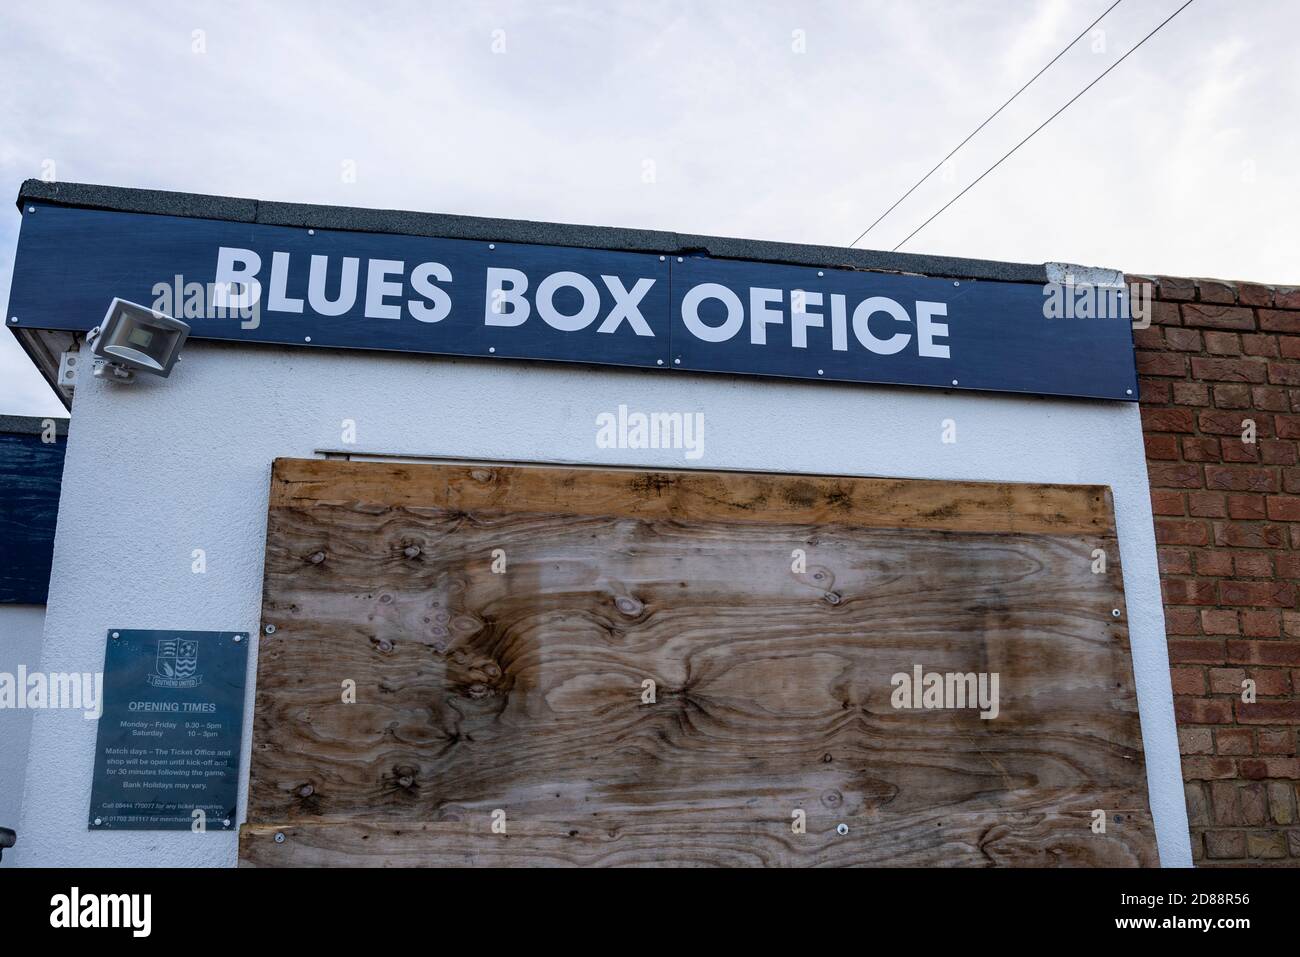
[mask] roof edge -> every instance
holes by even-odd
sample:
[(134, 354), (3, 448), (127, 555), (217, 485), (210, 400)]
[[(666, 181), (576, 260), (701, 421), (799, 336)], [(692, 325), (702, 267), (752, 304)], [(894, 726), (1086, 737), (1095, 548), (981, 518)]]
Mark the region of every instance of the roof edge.
[(54, 422), (56, 438), (67, 438), (68, 417), (0, 414), (0, 434), (41, 434), (46, 431), (46, 420)]
[(501, 219), (453, 214), (275, 202), (171, 191), (27, 179), (20, 187), (16, 205), (31, 201), (78, 208), (222, 220), (247, 223), (472, 240), (507, 242), (667, 254), (704, 254), (722, 259), (742, 259), (788, 264), (958, 278), (1040, 283), (1048, 281), (1045, 265), (723, 237), (653, 230)]

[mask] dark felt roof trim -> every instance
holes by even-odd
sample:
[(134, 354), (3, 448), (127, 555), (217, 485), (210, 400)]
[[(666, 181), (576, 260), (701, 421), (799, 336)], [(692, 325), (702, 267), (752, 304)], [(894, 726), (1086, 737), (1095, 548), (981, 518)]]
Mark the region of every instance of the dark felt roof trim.
[(959, 278), (1045, 283), (1046, 271), (1044, 265), (1026, 264), (696, 235), (662, 231), (551, 223), (420, 212), (273, 202), (188, 193), (28, 179), (21, 185), (17, 205), (30, 201), (84, 208), (276, 225), (463, 239), (580, 247), (667, 254), (701, 253), (720, 258), (753, 260), (832, 268), (846, 268)]
[(62, 438), (66, 437), (68, 420), (64, 417), (52, 416), (36, 416), (0, 415), (0, 434), (41, 434), (45, 429), (44, 421), (48, 418), (53, 419), (55, 423), (55, 433), (57, 437)]

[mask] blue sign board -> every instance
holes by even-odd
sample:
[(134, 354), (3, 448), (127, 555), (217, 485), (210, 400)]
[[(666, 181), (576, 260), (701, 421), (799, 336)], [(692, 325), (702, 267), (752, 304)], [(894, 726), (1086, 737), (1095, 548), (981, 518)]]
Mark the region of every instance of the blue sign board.
[(248, 647), (248, 633), (116, 629), (109, 632), (105, 657), (102, 710), (99, 718), (89, 820), (90, 829), (229, 831), (235, 828)]
[[(197, 338), (502, 358), (521, 358), (683, 370), (1114, 399), (1137, 401), (1131, 326), (1122, 318), (1047, 318), (1043, 285), (950, 279), (713, 258), (326, 230), (52, 206), (26, 205), (7, 316), (11, 326), (86, 331), (99, 322), (114, 296), (141, 303), (186, 321)], [(1119, 316), (1127, 316), (1127, 300), (1118, 293)]]
[(42, 605), (46, 604), (52, 561), (54, 539), (66, 443), (66, 436), (55, 435), (52, 428), (44, 435), (37, 432), (31, 434), (0, 431), (0, 604), (11, 603)]

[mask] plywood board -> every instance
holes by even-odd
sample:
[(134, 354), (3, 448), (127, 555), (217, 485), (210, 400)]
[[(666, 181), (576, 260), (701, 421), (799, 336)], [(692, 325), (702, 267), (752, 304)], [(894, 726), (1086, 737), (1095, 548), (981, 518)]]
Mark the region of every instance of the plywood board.
[[(263, 617), (276, 631), (261, 638), (250, 793), (240, 856), (245, 864), (691, 864), (1117, 865), (1156, 864), (1110, 497), (1105, 487), (990, 484), (721, 473), (279, 460), (273, 470)], [(921, 673), (998, 675), (998, 715), (981, 719), (979, 707), (900, 708), (894, 675)]]

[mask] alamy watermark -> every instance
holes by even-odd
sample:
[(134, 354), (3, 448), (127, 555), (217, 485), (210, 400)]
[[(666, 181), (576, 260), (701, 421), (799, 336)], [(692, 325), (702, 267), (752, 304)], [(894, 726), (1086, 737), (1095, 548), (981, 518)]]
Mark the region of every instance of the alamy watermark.
[(999, 713), (999, 673), (952, 673), (924, 672), (922, 665), (915, 664), (912, 673), (897, 673), (890, 677), (894, 690), (891, 696), (891, 705), (897, 710), (936, 710), (979, 709), (980, 719), (995, 719)]
[(626, 404), (620, 404), (616, 412), (601, 412), (596, 417), (596, 446), (603, 449), (682, 449), (687, 460), (698, 460), (704, 455), (704, 412), (629, 412)]
[(260, 289), (255, 295), (251, 284), (232, 282), (201, 283), (196, 281), (186, 282), (181, 274), (175, 274), (171, 282), (156, 282), (151, 289), (151, 294), (155, 297), (151, 305), (152, 310), (177, 319), (238, 319), (242, 329), (250, 330), (259, 328), (261, 320)]
[(19, 665), (16, 673), (0, 672), (0, 710), (15, 709), (51, 710), (56, 709), (81, 710), (86, 720), (97, 720), (102, 712), (103, 673), (29, 672), (25, 665)]
[(1117, 319), (1132, 322), (1133, 329), (1145, 329), (1151, 324), (1152, 283), (1134, 282), (1124, 285), (1108, 285), (1072, 282), (1068, 275), (1065, 282), (1049, 282), (1043, 285), (1043, 316), (1048, 319)]
[(51, 927), (56, 929), (107, 928), (129, 929), (136, 938), (149, 937), (151, 932), (152, 895), (147, 893), (99, 894), (83, 893), (74, 885), (67, 894), (56, 894), (50, 899), (51, 911), (49, 921)]

